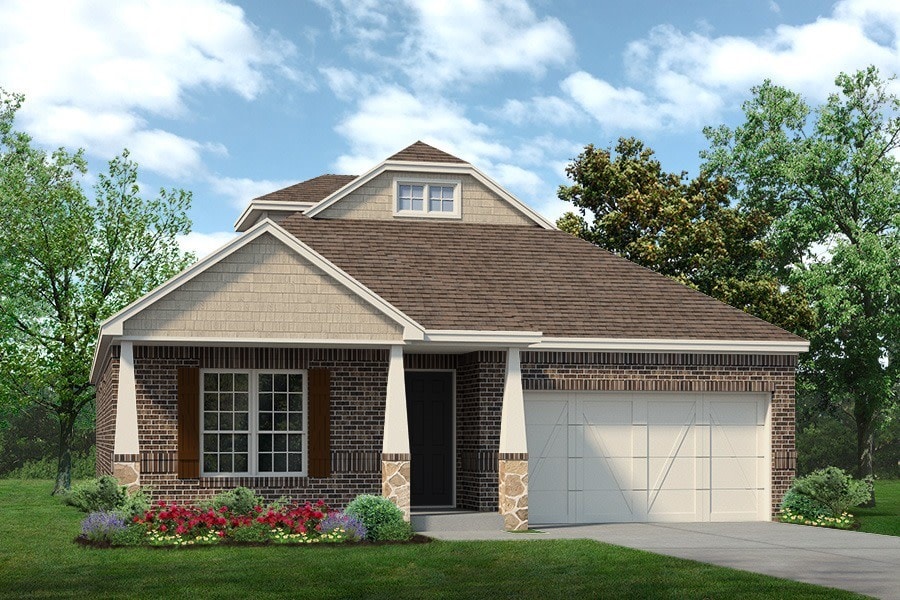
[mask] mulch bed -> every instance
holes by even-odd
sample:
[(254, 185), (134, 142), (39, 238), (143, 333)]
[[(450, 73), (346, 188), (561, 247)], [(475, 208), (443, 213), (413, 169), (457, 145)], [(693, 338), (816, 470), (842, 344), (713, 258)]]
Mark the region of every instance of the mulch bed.
[(173, 545), (153, 546), (146, 544), (131, 546), (117, 546), (107, 542), (95, 542), (78, 535), (74, 540), (76, 544), (90, 548), (107, 549), (133, 547), (150, 548), (166, 550), (174, 550), (208, 548), (222, 546), (266, 547), (271, 546), (301, 546), (305, 547), (312, 546), (326, 547), (373, 546), (403, 545), (414, 544), (426, 544), (432, 542), (433, 538), (419, 534), (415, 534), (407, 541), (377, 541), (365, 540), (357, 542), (321, 543), (276, 544), (272, 542), (238, 542), (231, 540), (224, 540), (216, 544), (204, 544), (188, 546), (177, 546)]

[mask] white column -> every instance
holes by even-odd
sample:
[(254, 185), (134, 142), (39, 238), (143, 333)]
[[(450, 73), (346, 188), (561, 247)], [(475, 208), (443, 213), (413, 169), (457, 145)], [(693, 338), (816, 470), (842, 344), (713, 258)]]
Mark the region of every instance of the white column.
[(513, 453), (518, 454), (527, 453), (524, 402), (521, 373), (520, 358), (520, 350), (516, 348), (509, 348), (507, 354), (507, 362), (501, 419), (499, 451), (501, 455)]
[(382, 452), (386, 454), (402, 454), (406, 455), (410, 453), (408, 432), (404, 366), (403, 361), (403, 349), (401, 345), (391, 346), (387, 386), (387, 397), (386, 401), (383, 446)]
[(127, 454), (134, 455), (139, 453), (134, 363), (132, 342), (122, 341), (120, 349), (120, 354), (115, 422), (114, 454), (120, 455)]

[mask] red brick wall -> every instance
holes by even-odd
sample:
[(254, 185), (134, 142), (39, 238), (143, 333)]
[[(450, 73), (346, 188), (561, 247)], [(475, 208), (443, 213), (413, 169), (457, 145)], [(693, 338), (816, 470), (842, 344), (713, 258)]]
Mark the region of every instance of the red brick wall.
[(525, 390), (659, 391), (730, 392), (771, 392), (772, 439), (772, 508), (775, 513), (795, 474), (795, 454), (794, 445), (795, 415), (794, 411), (796, 356), (772, 355), (720, 355), (641, 353), (527, 352), (522, 354), (523, 386)]
[[(209, 497), (222, 490), (241, 485), (253, 488), (269, 500), (284, 496), (295, 501), (323, 499), (334, 507), (342, 507), (359, 493), (379, 494), (381, 485), (380, 465), (388, 360), (387, 350), (261, 349), (239, 348), (153, 347), (135, 346), (135, 372), (142, 469), (141, 483), (150, 487), (153, 498), (179, 502), (194, 501)], [(175, 474), (177, 410), (175, 369), (180, 366), (194, 366), (202, 368), (249, 368), (303, 369), (323, 366), (331, 371), (331, 428), (332, 474), (330, 478), (206, 478), (179, 480)]]
[(96, 434), (95, 438), (96, 452), (96, 476), (112, 475), (113, 471), (112, 459), (113, 457), (115, 430), (115, 413), (117, 394), (119, 363), (119, 347), (116, 346), (107, 361), (96, 386), (95, 397), (96, 417), (95, 426)]

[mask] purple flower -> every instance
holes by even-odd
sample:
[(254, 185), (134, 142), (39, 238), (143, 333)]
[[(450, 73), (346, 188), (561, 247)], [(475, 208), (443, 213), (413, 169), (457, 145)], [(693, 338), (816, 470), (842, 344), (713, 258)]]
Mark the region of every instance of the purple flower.
[(319, 528), (322, 534), (330, 533), (337, 529), (342, 528), (346, 533), (348, 541), (359, 541), (365, 538), (367, 531), (363, 523), (355, 517), (337, 511), (328, 514), (320, 523)]
[(112, 512), (101, 511), (90, 513), (82, 522), (82, 536), (91, 541), (98, 542), (111, 542), (113, 535), (117, 532), (124, 530), (126, 526), (122, 517)]

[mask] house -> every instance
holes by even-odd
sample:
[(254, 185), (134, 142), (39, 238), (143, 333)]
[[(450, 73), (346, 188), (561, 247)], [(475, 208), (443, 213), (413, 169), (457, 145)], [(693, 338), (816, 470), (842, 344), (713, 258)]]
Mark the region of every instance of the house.
[(272, 498), (319, 499), (340, 507), (359, 493), (383, 493), (403, 508), (446, 507), (502, 513), (508, 529), (522, 529), (531, 523), (643, 521), (770, 520), (794, 474), (794, 385), (798, 354), (809, 349), (805, 340), (560, 231), (466, 161), (417, 141), (360, 176), (324, 175), (252, 200), (235, 225), (241, 236), (102, 323), (92, 373), (96, 389), (98, 474), (114, 473), (122, 483), (148, 485), (157, 498), (189, 502), (241, 484)]

